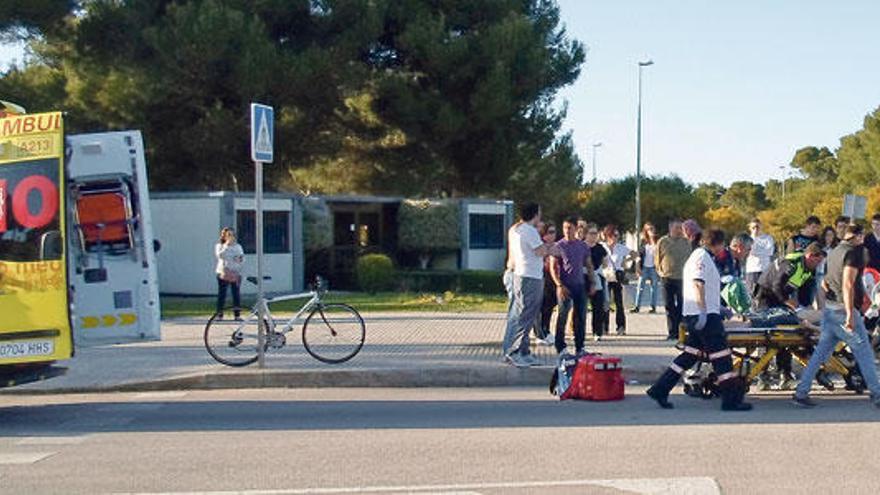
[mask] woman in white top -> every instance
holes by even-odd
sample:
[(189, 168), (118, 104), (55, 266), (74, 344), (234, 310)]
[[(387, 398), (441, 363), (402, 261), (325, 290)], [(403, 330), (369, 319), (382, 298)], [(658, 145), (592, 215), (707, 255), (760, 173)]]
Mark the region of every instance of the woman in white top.
[(650, 289), (651, 293), (650, 300), (650, 313), (656, 313), (658, 275), (655, 266), (655, 249), (658, 238), (654, 225), (650, 223), (645, 223), (641, 235), (641, 245), (639, 249), (639, 257), (637, 274), (639, 278), (635, 302), (631, 312), (638, 313), (640, 309), (641, 296), (645, 287), (646, 283), (650, 283)]
[(240, 294), (241, 272), (244, 260), (243, 248), (237, 243), (234, 231), (227, 227), (221, 230), (219, 240), (215, 247), (216, 266), (215, 271), (218, 283), (218, 291), (216, 311), (219, 319), (223, 318), (227, 287), (231, 289), (234, 307), (233, 308), (235, 319), (240, 321)]
[(775, 241), (771, 236), (762, 232), (762, 226), (760, 220), (753, 218), (749, 224), (749, 232), (753, 240), (752, 248), (746, 260), (745, 281), (750, 294), (754, 293), (754, 289), (762, 273), (769, 267), (775, 252)]
[[(612, 267), (607, 276), (609, 292), (613, 299), (615, 307), (615, 313), (616, 331), (617, 335), (625, 335), (626, 331), (626, 320), (623, 299), (623, 285), (625, 282), (624, 263), (626, 259), (633, 252), (625, 245), (618, 242), (619, 234), (614, 225), (607, 225), (603, 230), (605, 240), (603, 244), (608, 252)], [(610, 317), (605, 320), (606, 325), (609, 324)]]

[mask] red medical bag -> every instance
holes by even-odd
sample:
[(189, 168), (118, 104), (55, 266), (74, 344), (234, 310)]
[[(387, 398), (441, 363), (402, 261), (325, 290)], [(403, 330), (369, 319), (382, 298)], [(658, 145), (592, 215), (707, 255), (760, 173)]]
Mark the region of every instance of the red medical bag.
[(616, 357), (609, 357), (598, 354), (589, 354), (580, 358), (575, 369), (571, 385), (565, 398), (598, 401), (615, 401), (624, 399), (624, 381), (622, 375), (621, 359)]

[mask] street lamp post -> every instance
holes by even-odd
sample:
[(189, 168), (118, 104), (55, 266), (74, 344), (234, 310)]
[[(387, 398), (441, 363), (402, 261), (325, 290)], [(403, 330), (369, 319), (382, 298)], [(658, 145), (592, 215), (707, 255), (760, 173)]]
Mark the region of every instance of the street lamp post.
[(596, 158), (597, 148), (602, 146), (602, 142), (597, 142), (592, 145), (592, 175), (591, 188), (594, 188), (597, 180), (597, 173)]
[[(653, 64), (652, 60), (638, 62), (638, 105), (637, 128), (637, 152), (636, 175), (635, 202), (636, 211), (635, 214), (635, 232), (638, 233), (641, 225), (640, 184), (641, 186), (641, 111), (642, 89), (642, 69)], [(636, 236), (637, 248), (640, 241), (638, 236)]]
[(785, 203), (786, 189), (786, 182), (789, 175), (788, 165), (780, 165), (778, 168), (783, 171), (782, 188), (782, 202)]

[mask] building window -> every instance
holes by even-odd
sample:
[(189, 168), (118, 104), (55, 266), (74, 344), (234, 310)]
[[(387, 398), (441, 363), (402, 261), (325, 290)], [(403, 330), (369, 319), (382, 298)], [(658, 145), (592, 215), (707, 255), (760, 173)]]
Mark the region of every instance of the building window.
[(504, 214), (469, 214), (469, 249), (504, 249), (505, 219)]
[[(263, 211), (264, 221), (263, 230), (264, 254), (286, 254), (291, 252), (290, 245), (290, 211)], [(238, 239), (246, 254), (256, 254), (256, 239), (255, 212), (251, 210), (236, 210), (236, 231)]]

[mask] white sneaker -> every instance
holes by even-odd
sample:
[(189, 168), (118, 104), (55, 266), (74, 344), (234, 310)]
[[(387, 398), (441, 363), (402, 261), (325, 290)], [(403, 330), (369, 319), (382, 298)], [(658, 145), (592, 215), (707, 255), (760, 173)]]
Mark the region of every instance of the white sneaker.
[(524, 359), (524, 357), (518, 354), (507, 355), (505, 359), (507, 364), (514, 366), (518, 368), (526, 368), (531, 365)]
[(554, 346), (555, 344), (555, 337), (552, 335), (548, 334), (545, 338), (541, 339), (536, 339), (539, 345), (550, 346)]
[(538, 366), (543, 364), (539, 359), (535, 358), (533, 354), (530, 354), (523, 356), (522, 359), (527, 365), (528, 366)]
[(594, 342), (598, 342), (601, 341), (601, 336), (599, 335), (594, 335), (593, 338)]

